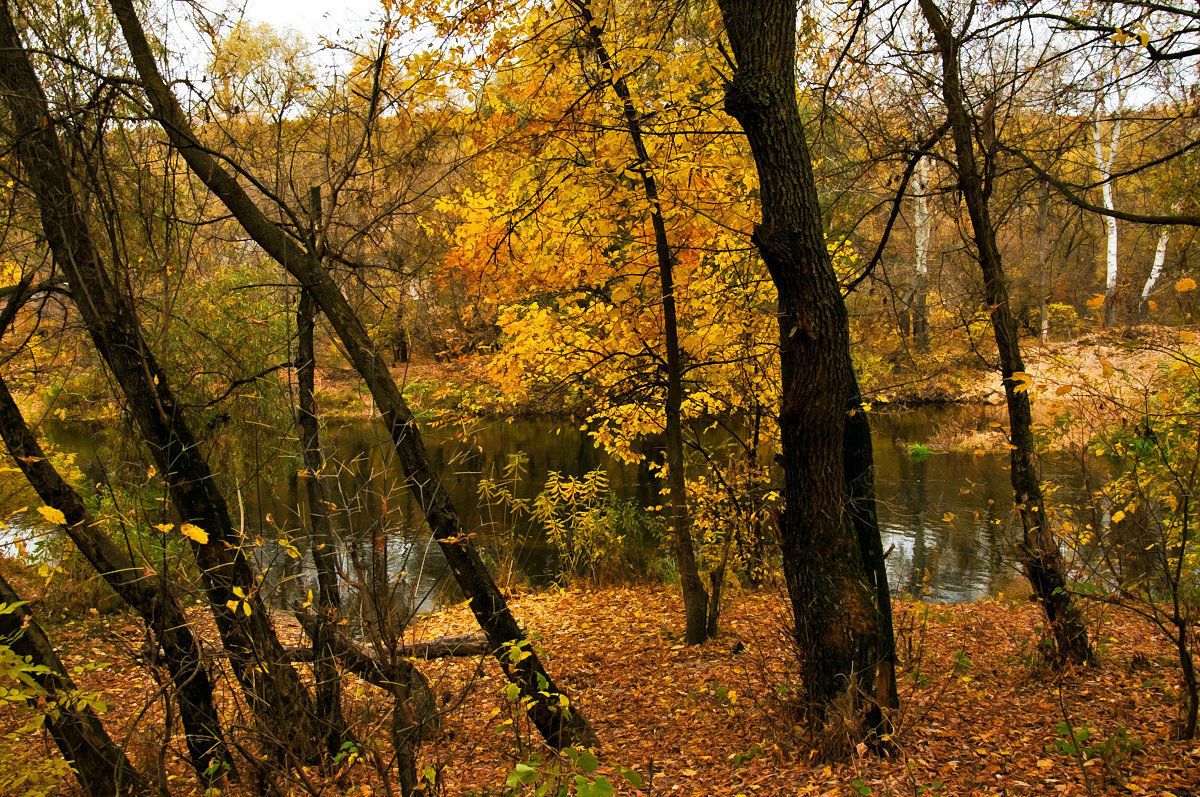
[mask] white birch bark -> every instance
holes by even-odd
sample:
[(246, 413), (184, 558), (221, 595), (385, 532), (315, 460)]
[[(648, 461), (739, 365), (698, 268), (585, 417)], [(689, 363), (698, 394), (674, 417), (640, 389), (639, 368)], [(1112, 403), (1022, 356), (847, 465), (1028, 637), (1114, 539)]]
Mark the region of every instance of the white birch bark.
[[(1112, 175), (1113, 165), (1119, 148), (1125, 92), (1119, 87), (1116, 91), (1116, 105), (1113, 111), (1110, 134), (1106, 154), (1103, 139), (1103, 114), (1107, 104), (1102, 77), (1093, 126), (1093, 145), (1095, 162), (1101, 178), (1102, 200), (1103, 207), (1110, 211), (1114, 209), (1114, 196)], [(1106, 233), (1105, 312), (1105, 326), (1114, 326), (1117, 322), (1117, 307), (1116, 296), (1119, 275), (1118, 252), (1118, 233), (1116, 219), (1107, 214), (1103, 219)]]
[(1139, 312), (1144, 314), (1148, 305), (1149, 299), (1160, 277), (1164, 266), (1170, 235), (1170, 228), (1165, 226), (1160, 229), (1152, 267), (1143, 288), (1139, 304)]

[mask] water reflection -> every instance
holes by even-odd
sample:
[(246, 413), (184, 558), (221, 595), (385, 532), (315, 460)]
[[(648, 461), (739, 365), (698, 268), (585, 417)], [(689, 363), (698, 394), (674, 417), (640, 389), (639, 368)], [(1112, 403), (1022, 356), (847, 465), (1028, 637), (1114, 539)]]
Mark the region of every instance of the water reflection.
[[(1025, 589), (1010, 552), (1015, 530), (1006, 455), (935, 452), (924, 458), (914, 456), (907, 446), (928, 441), (944, 423), (985, 428), (995, 413), (986, 408), (961, 407), (872, 416), (880, 521), (892, 589), (936, 602), (962, 602)], [(360, 586), (346, 591), (347, 600), (363, 600), (362, 616), (387, 615), (377, 609), (392, 608), (402, 617), (460, 598), (441, 551), (424, 524), (421, 503), (406, 488), (387, 433), (379, 424), (347, 423), (324, 430), (329, 464), (325, 478), (334, 507), (332, 518), (342, 549), (338, 558), (344, 581)], [(527, 520), (508, 518), (478, 497), (480, 478), (500, 478), (515, 455), (521, 458), (523, 477), (509, 487), (517, 498), (532, 499), (552, 472), (576, 476), (604, 466), (614, 493), (648, 504), (659, 503), (658, 486), (646, 469), (613, 461), (593, 446), (588, 435), (570, 420), (534, 419), (428, 432), (426, 440), (432, 468), (450, 494), (467, 530), (475, 533), (492, 563), (534, 583), (544, 583), (554, 569), (553, 550)], [(260, 543), (257, 554), (266, 572), (264, 588), (275, 605), (290, 606), (316, 587), (309, 543), (301, 530), (308, 527), (306, 479), (293, 475), (273, 490), (260, 485), (239, 496), (248, 538)], [(95, 456), (77, 430), (53, 429), (57, 440), (85, 457)], [(1056, 500), (1082, 505), (1081, 491), (1068, 486), (1056, 492)], [(1045, 477), (1062, 485), (1070, 476), (1051, 465)]]

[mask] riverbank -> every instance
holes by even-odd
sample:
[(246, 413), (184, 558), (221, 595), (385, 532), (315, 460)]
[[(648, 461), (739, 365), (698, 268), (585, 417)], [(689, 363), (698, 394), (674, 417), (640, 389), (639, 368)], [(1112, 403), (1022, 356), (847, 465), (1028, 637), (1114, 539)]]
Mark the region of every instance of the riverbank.
[[(735, 595), (722, 617), (722, 635), (699, 648), (682, 645), (682, 606), (671, 587), (528, 593), (513, 596), (514, 612), (543, 649), (548, 670), (583, 708), (600, 738), (599, 769), (623, 794), (686, 795), (977, 795), (1193, 794), (1200, 785), (1200, 743), (1171, 741), (1178, 670), (1167, 647), (1149, 628), (1129, 617), (1093, 612), (1091, 628), (1100, 650), (1100, 665), (1055, 675), (1041, 667), (1036, 654), (1040, 616), (1026, 601), (939, 606), (903, 601), (896, 606), (901, 684), (893, 756), (856, 755), (846, 764), (811, 763), (788, 700), (796, 691), (794, 654), (785, 642), (785, 606), (777, 593)], [(421, 746), (420, 766), (436, 776), (440, 795), (532, 794), (504, 790), (505, 779), (538, 748), (522, 718), (503, 697), (505, 682), (494, 660), (474, 658), (421, 663), (444, 710), (439, 738)], [(159, 753), (157, 686), (133, 660), (143, 636), (129, 620), (91, 617), (50, 629), (69, 666), (109, 661), (105, 668), (78, 673), (81, 687), (99, 690), (111, 708), (104, 719), (115, 738), (126, 738), (134, 761), (151, 769)], [(388, 765), (389, 702), (370, 686), (348, 687), (345, 711), (365, 753), (332, 789), (341, 795), (391, 794), (372, 766), (371, 745)], [(475, 630), (467, 609), (459, 605), (432, 617), (408, 634), (414, 639)], [(200, 793), (182, 761), (177, 737), (165, 754), (172, 795)], [(217, 680), (225, 712), (235, 712), (240, 701), (225, 678)], [(47, 742), (38, 735), (24, 754), (45, 755)], [(226, 791), (229, 796), (252, 792), (253, 776)], [(620, 767), (639, 772), (642, 790), (630, 787)], [(540, 784), (552, 779), (550, 761), (542, 756)], [(305, 794), (298, 782), (277, 784), (283, 793)], [(568, 780), (577, 772), (564, 762), (560, 773)], [(1082, 749), (1072, 753), (1072, 733)]]

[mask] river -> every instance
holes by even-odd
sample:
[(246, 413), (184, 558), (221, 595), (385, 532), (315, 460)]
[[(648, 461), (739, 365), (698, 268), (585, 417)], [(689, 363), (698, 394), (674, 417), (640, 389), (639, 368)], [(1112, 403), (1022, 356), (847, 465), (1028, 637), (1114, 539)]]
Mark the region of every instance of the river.
[[(990, 407), (952, 407), (872, 414), (879, 516), (892, 590), (932, 602), (969, 602), (988, 596), (1026, 591), (1011, 554), (1015, 530), (1006, 454), (912, 452), (911, 444), (925, 444), (944, 426), (984, 429), (1001, 417)], [(468, 530), (476, 530), (493, 563), (512, 568), (516, 576), (536, 584), (547, 582), (554, 571), (554, 552), (536, 527), (524, 522), (511, 534), (519, 543), (513, 556), (506, 557), (489, 531), (497, 528), (496, 508), (478, 500), (480, 478), (500, 475), (513, 457), (521, 457), (524, 475), (511, 489), (518, 498), (533, 498), (551, 471), (576, 477), (603, 465), (614, 493), (648, 505), (662, 502), (654, 477), (644, 468), (614, 461), (592, 445), (590, 436), (571, 420), (539, 418), (426, 431), (427, 444), (434, 472), (440, 474)], [(332, 425), (325, 430), (336, 523), (341, 538), (360, 540), (356, 557), (343, 557), (343, 566), (353, 579), (356, 567), (386, 566), (390, 577), (404, 586), (396, 600), (421, 611), (458, 598), (440, 550), (422, 526), (422, 511), (404, 485), (383, 427), (361, 422)], [(249, 539), (263, 538), (258, 554), (277, 603), (286, 604), (304, 593), (312, 583), (308, 553), (279, 543), (301, 526), (302, 481), (294, 477), (275, 487), (249, 482), (232, 503), (235, 520), (244, 524)], [(99, 468), (91, 437), (78, 427), (57, 427), (50, 433), (65, 449), (79, 451), (86, 470)], [(1049, 465), (1043, 476), (1059, 485), (1058, 500), (1081, 504), (1083, 499), (1068, 466)], [(372, 530), (377, 547), (371, 549)]]

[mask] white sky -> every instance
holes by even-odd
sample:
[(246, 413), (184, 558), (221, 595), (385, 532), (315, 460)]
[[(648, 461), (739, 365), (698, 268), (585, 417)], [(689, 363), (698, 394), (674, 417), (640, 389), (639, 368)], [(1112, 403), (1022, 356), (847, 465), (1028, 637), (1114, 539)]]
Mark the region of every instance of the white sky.
[[(215, 19), (222, 11), (231, 24), (241, 18), (250, 22), (265, 22), (281, 29), (291, 28), (312, 42), (315, 51), (322, 36), (337, 42), (347, 41), (372, 30), (381, 13), (381, 0), (209, 0), (201, 3), (209, 12), (210, 19)], [(171, 48), (179, 54), (187, 72), (203, 72), (208, 61), (207, 48), (200, 43), (204, 40), (189, 22), (189, 11), (182, 3), (177, 4), (171, 0), (157, 0), (161, 16), (168, 21)]]
[(379, 0), (341, 0), (335, 3), (328, 0), (244, 0), (240, 3), (235, 1), (237, 6), (245, 6), (245, 19), (266, 22), (278, 27), (291, 27), (307, 37), (315, 39), (322, 34), (332, 38), (344, 37), (370, 29), (369, 19), (379, 16), (381, 5)]

